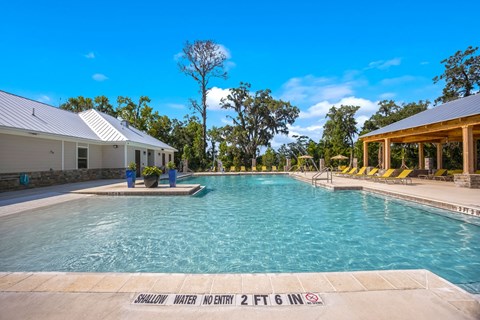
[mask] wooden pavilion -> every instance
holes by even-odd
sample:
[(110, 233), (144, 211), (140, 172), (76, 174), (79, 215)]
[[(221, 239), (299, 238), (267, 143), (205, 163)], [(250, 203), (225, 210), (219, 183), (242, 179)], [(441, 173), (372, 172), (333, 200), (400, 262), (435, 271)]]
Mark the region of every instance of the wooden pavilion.
[(480, 93), (443, 104), (431, 109), (422, 112), (366, 134), (359, 137), (363, 142), (363, 160), (364, 166), (368, 166), (368, 144), (374, 142), (381, 144), (383, 152), (382, 169), (389, 169), (391, 164), (390, 160), (391, 143), (417, 143), (419, 152), (418, 169), (425, 169), (424, 143), (432, 143), (437, 145), (437, 169), (443, 168), (442, 156), (443, 144), (450, 142), (461, 142), (463, 146), (463, 174), (455, 177), (456, 183), (465, 180), (465, 175), (468, 181), (473, 179), (474, 183), (468, 183), (467, 187), (480, 187), (480, 175), (474, 175), (475, 170), (478, 170), (477, 147), (477, 142), (480, 138)]

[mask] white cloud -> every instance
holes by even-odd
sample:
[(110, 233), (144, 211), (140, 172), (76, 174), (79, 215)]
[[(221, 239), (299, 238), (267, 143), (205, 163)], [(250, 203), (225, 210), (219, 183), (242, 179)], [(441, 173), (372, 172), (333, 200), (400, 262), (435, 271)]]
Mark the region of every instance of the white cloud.
[(289, 79), (282, 87), (280, 96), (282, 100), (290, 101), (294, 104), (313, 103), (322, 100), (338, 99), (344, 96), (353, 94), (353, 90), (352, 88), (355, 83), (350, 81), (339, 83), (333, 78), (319, 77), (315, 77), (311, 75), (308, 75), (304, 77), (297, 77)]
[(407, 75), (403, 76), (394, 78), (387, 78), (380, 81), (380, 84), (386, 86), (397, 86), (410, 82), (416, 81), (417, 79), (415, 76)]
[(223, 124), (228, 125), (233, 125), (233, 121), (231, 119), (227, 118), (223, 118), (220, 120)]
[(357, 127), (359, 130), (360, 132), (360, 130), (363, 126), (365, 122), (366, 121), (370, 119), (370, 116), (364, 115), (360, 115), (362, 116), (358, 116), (355, 120), (357, 121)]
[(109, 78), (103, 74), (97, 73), (93, 75), (92, 74), (92, 78), (93, 80), (101, 82), (106, 80)]
[(226, 98), (230, 93), (230, 89), (224, 89), (216, 87), (212, 87), (208, 92), (207, 97), (207, 102), (208, 110), (225, 110), (220, 107), (220, 103), (222, 98)]
[(231, 53), (229, 49), (225, 46), (221, 44), (218, 44), (219, 50), (220, 52), (224, 54), (227, 60), (230, 59), (231, 59)]
[(183, 51), (181, 51), (175, 54), (174, 55), (173, 57), (174, 61), (178, 61), (182, 58), (183, 54)]
[(316, 118), (324, 118), (332, 106), (340, 107), (342, 105), (348, 105), (361, 106), (357, 114), (363, 113), (365, 114), (375, 112), (378, 108), (377, 102), (372, 101), (367, 99), (359, 98), (353, 96), (349, 96), (336, 101), (337, 102), (323, 101), (319, 102), (314, 105), (310, 107), (305, 111), (301, 111), (299, 118), (301, 119)]
[(84, 57), (88, 59), (94, 59), (95, 57), (95, 56), (94, 52), (90, 52), (84, 55)]
[(393, 66), (397, 66), (401, 64), (401, 58), (393, 58), (395, 59), (387, 60), (381, 60), (370, 62), (367, 68), (368, 69), (375, 69), (384, 70), (388, 69)]
[(419, 63), (421, 64), (419, 65), (427, 65), (430, 63), (427, 61), (423, 61)]
[(396, 95), (396, 93), (390, 92), (386, 92), (382, 94), (381, 93), (379, 97), (382, 99), (391, 99), (395, 97)]
[(296, 140), (290, 136), (292, 135), (276, 135), (271, 141), (271, 147), (276, 150), (284, 144), (287, 144)]
[(46, 95), (42, 95), (36, 100), (43, 103), (49, 103), (51, 100), (52, 99), (48, 96)]

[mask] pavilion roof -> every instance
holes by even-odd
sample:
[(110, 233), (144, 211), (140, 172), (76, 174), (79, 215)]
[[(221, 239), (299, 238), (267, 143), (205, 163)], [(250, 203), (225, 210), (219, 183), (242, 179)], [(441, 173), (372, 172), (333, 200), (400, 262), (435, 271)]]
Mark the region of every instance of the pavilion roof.
[(456, 119), (480, 115), (480, 94), (470, 96), (452, 101), (446, 103), (424, 111), (386, 126), (363, 135), (359, 137), (361, 139), (373, 136), (386, 134), (409, 129), (435, 124)]

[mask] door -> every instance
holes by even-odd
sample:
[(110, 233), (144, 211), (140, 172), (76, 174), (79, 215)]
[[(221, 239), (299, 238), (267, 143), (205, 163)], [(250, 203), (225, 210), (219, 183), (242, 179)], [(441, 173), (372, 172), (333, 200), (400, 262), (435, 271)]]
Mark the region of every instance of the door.
[(135, 150), (135, 155), (136, 171), (136, 177), (140, 177), (141, 175), (141, 171), (140, 173), (141, 167), (140, 169), (141, 159), (140, 150)]

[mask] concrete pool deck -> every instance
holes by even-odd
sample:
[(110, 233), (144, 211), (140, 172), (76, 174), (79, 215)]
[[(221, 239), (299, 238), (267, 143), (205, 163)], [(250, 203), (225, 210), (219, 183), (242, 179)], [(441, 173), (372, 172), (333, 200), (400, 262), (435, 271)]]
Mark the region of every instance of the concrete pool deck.
[[(170, 274), (84, 273), (26, 272), (0, 273), (0, 319), (156, 319), (160, 318), (205, 319), (364, 319), (480, 319), (480, 297), (467, 292), (426, 270), (410, 270), (406, 271), (375, 271), (292, 274), (220, 274), (204, 275)], [(218, 307), (204, 306), (149, 306), (131, 304), (137, 293), (200, 294), (248, 294), (299, 293), (314, 292), (319, 293), (324, 302), (323, 306), (227, 306)], [(390, 184), (334, 177), (333, 184), (323, 187), (362, 187), (364, 191), (380, 193), (404, 199), (424, 199), (432, 204), (442, 203), (461, 208), (480, 209), (480, 190), (459, 188), (450, 182), (414, 179), (413, 185)], [(0, 193), (0, 216), (7, 215), (71, 200), (91, 197), (96, 195), (77, 193), (82, 190), (111, 187), (116, 184), (125, 184), (124, 180), (102, 180), (11, 192)], [(298, 177), (309, 183), (309, 173), (300, 173)]]
[[(407, 270), (403, 271), (380, 271), (284, 274), (219, 274), (215, 275), (187, 274), (69, 273), (0, 273), (0, 319), (190, 319), (354, 319), (478, 319), (480, 315), (480, 304), (474, 297), (427, 270)], [(242, 306), (240, 301), (227, 306), (195, 305), (160, 305), (132, 304), (140, 292), (155, 295), (182, 296), (197, 297), (199, 302), (207, 293), (216, 296), (239, 294), (233, 299), (242, 300), (244, 296), (263, 297), (294, 293), (305, 294), (309, 292), (318, 293), (324, 305), (273, 305), (272, 297), (268, 299), (270, 305), (254, 305)]]

